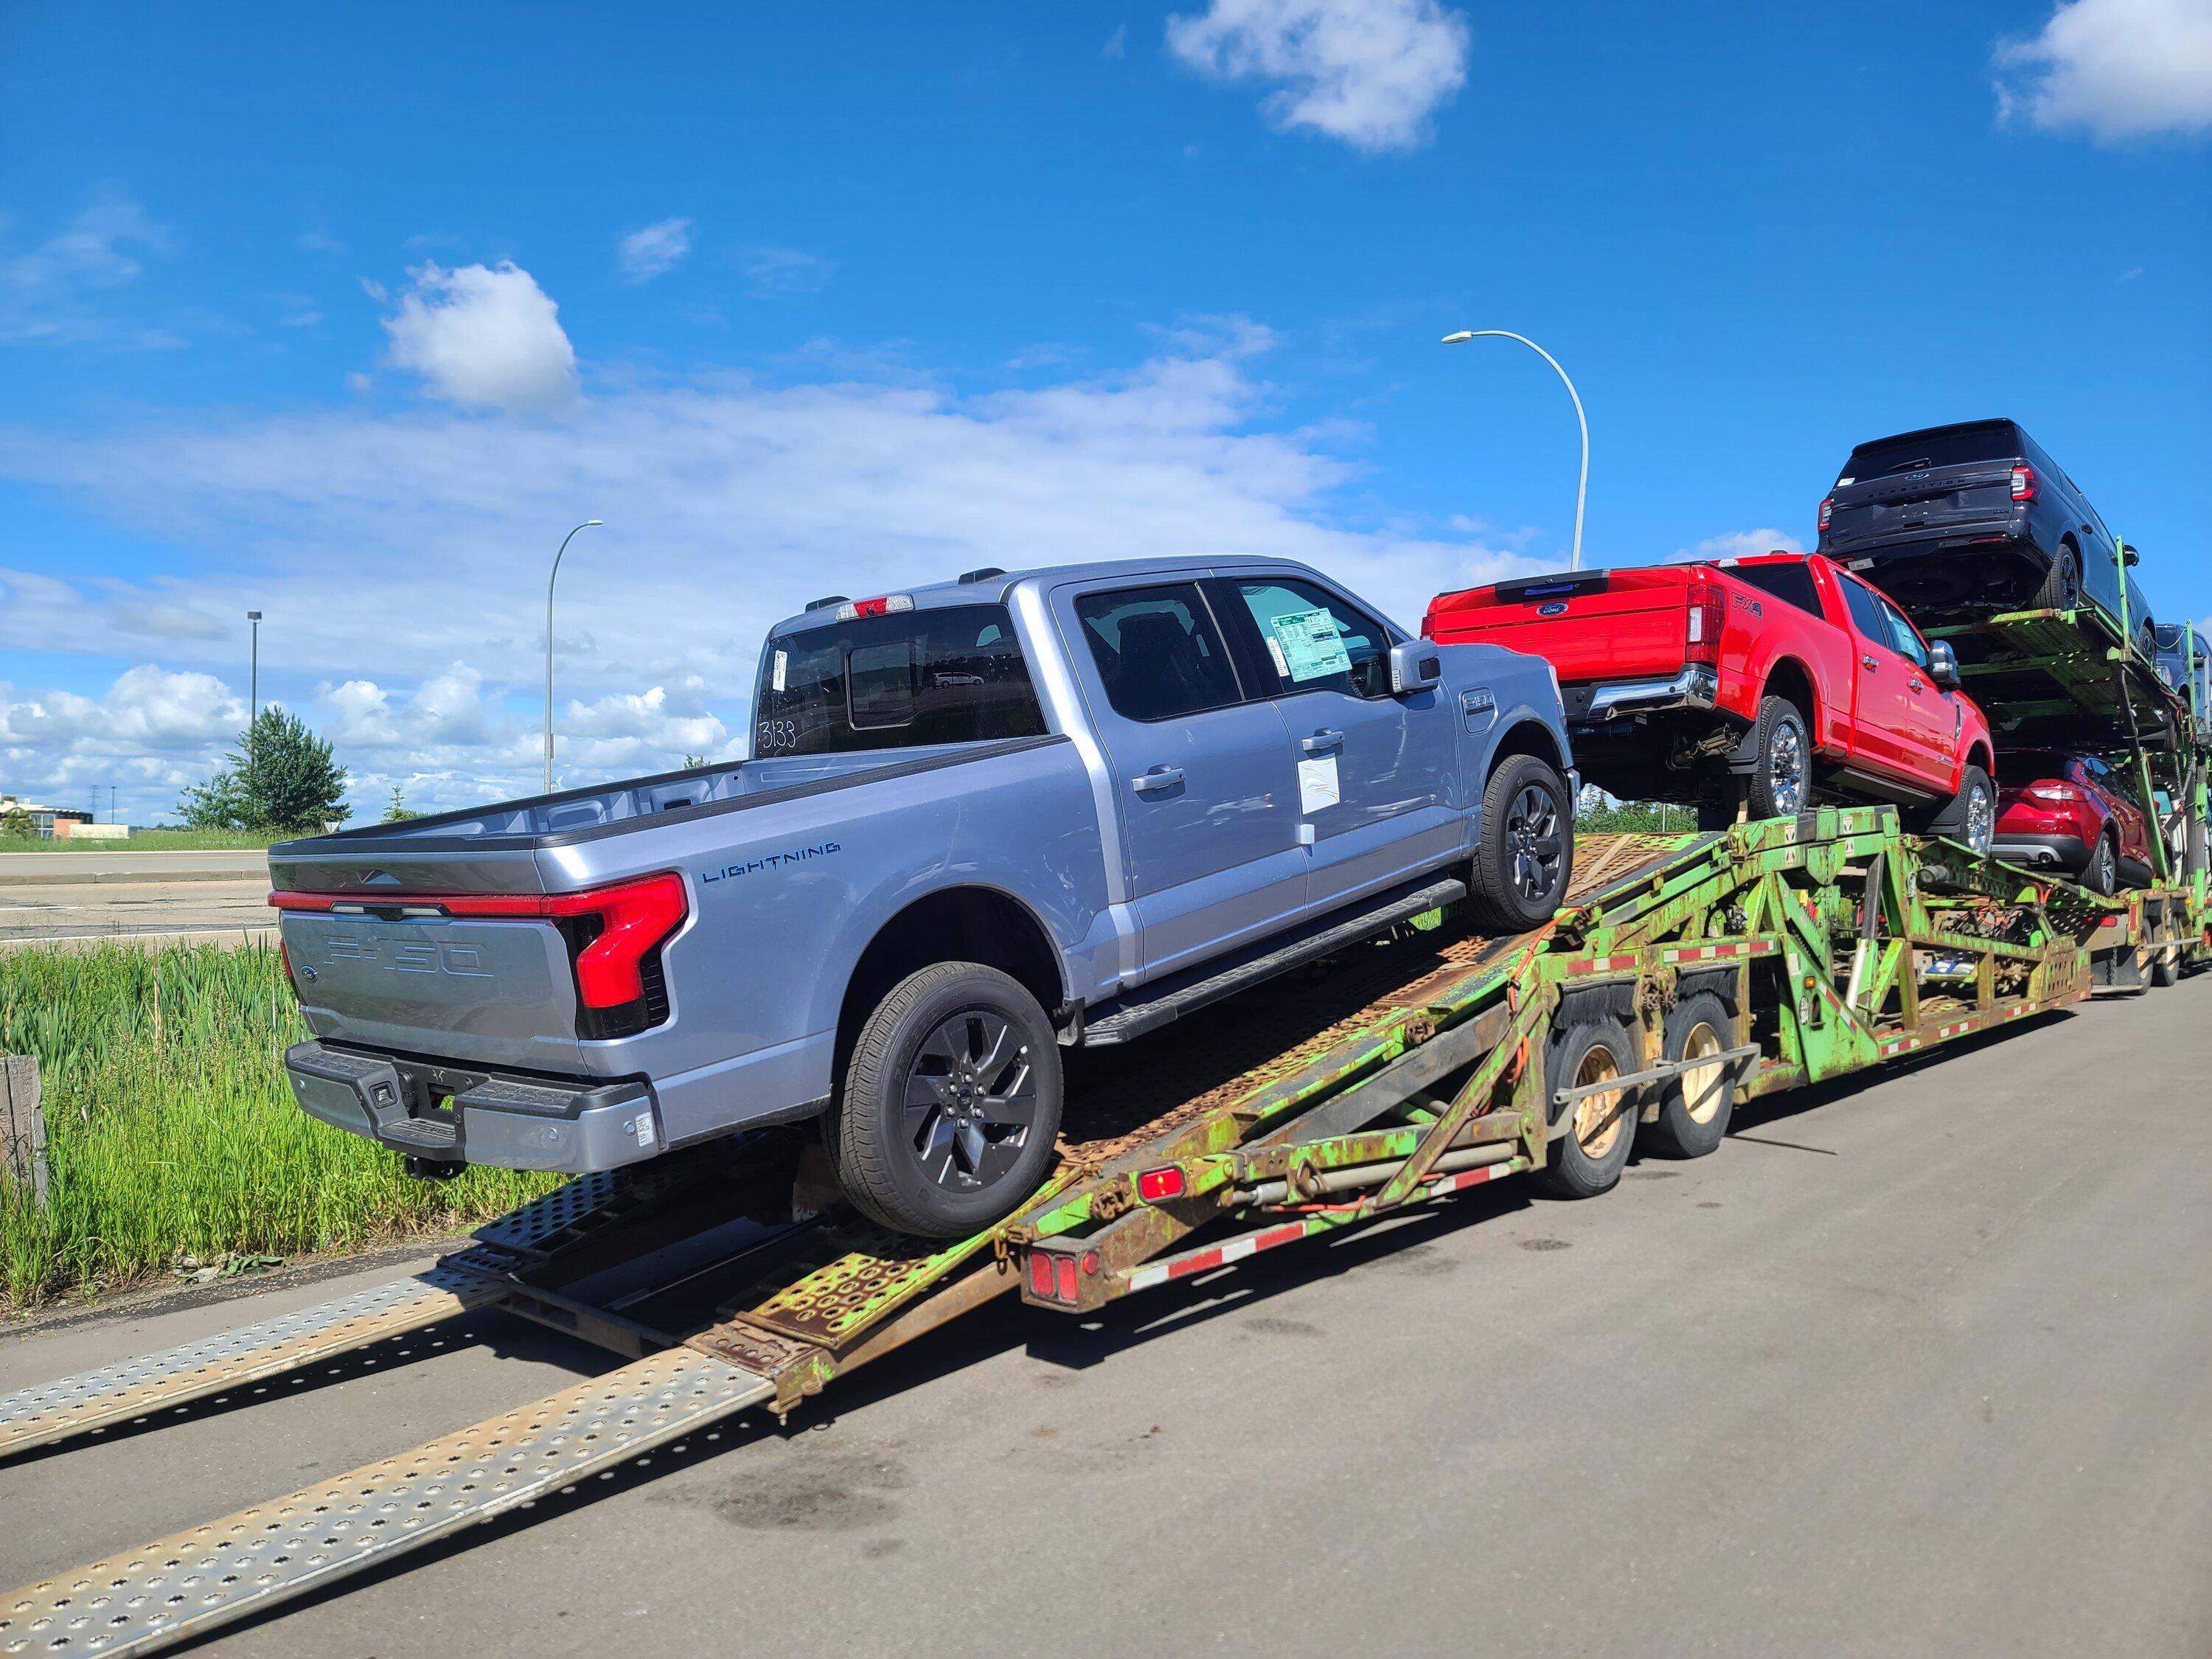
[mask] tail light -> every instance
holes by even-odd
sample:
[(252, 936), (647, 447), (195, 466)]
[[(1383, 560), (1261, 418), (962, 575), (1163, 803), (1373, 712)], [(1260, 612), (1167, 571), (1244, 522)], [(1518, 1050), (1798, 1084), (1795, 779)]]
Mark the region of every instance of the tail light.
[(440, 895), (271, 892), (268, 902), (282, 910), (460, 918), (552, 921), (568, 944), (580, 1009), (579, 1034), (589, 1039), (629, 1036), (665, 1020), (669, 1010), (659, 963), (659, 950), (688, 916), (688, 899), (682, 877), (670, 872), (576, 892), (545, 895)]
[(836, 613), (837, 621), (848, 621), (912, 611), (915, 605), (910, 595), (891, 595), (866, 599), (841, 605)]
[(1720, 652), (1720, 641), (1725, 613), (1724, 591), (1716, 583), (1693, 580), (1688, 586), (1684, 658), (1688, 664), (1718, 665)]
[(2038, 487), (2036, 477), (2033, 467), (2026, 465), (2016, 465), (2010, 470), (2010, 498), (2015, 501), (2032, 501), (2036, 498)]
[(2039, 782), (2031, 786), (2024, 792), (2027, 796), (2041, 801), (2067, 805), (2078, 804), (2087, 800), (2086, 792), (2074, 785), (2062, 782)]
[(1178, 1165), (1169, 1165), (1142, 1172), (1136, 1177), (1139, 1197), (1147, 1202), (1156, 1203), (1181, 1197), (1187, 1191), (1184, 1170)]
[(1817, 516), (1817, 529), (1824, 534), (1829, 530), (1834, 505), (1833, 496), (1823, 499), (1819, 507)]

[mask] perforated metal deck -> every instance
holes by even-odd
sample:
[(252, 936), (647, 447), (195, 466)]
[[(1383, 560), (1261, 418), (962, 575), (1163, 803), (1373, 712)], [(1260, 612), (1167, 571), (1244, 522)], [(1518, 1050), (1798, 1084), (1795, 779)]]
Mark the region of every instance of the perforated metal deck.
[(196, 1637), (276, 1602), (535, 1499), (774, 1395), (773, 1383), (720, 1358), (681, 1347), (658, 1353), (574, 1388), (337, 1479), (25, 1588), (0, 1602), (0, 1656), (146, 1653)]

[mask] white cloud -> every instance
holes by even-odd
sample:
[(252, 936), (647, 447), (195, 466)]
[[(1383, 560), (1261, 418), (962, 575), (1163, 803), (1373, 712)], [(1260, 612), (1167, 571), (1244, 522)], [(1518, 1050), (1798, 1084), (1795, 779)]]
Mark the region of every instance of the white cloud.
[(1308, 128), (1370, 152), (1414, 148), (1425, 139), (1431, 117), (1463, 87), (1471, 37), (1465, 18), (1433, 0), (1213, 0), (1204, 14), (1170, 17), (1167, 42), (1175, 55), (1200, 71), (1226, 80), (1283, 82), (1263, 100), (1267, 117), (1280, 129)]
[(173, 242), (167, 229), (149, 219), (141, 204), (112, 198), (83, 209), (64, 228), (33, 249), (10, 254), (0, 250), (0, 341), (96, 343), (149, 349), (171, 348), (183, 343), (167, 331), (121, 323), (90, 304), (91, 293), (125, 288), (143, 273), (143, 258), (167, 252)]
[(672, 216), (642, 228), (619, 239), (618, 260), (624, 280), (631, 284), (641, 284), (665, 272), (687, 256), (692, 246), (692, 220)]
[(2100, 143), (2164, 134), (2193, 135), (2212, 130), (2212, 0), (2064, 0), (2033, 39), (2002, 41), (1996, 52), (2000, 118), (2022, 118), (2044, 130), (2085, 129)]
[(1674, 557), (1680, 560), (1715, 560), (1747, 556), (1776, 551), (1802, 553), (1807, 550), (1797, 538), (1775, 528), (1770, 527), (1726, 532), (1703, 540), (1692, 548), (1678, 550)]
[(749, 250), (738, 264), (750, 292), (758, 297), (781, 297), (816, 292), (827, 283), (836, 267), (833, 261), (800, 250), (781, 247), (757, 247)]
[(434, 407), (336, 406), (314, 414), (215, 422), (192, 417), (93, 440), (0, 430), (0, 475), (39, 481), (175, 548), (189, 574), (135, 582), (0, 569), (0, 648), (106, 656), (126, 611), (143, 626), (166, 606), (172, 662), (242, 676), (243, 637), (193, 638), (191, 620), (262, 609), (263, 687), (317, 687), (313, 711), (358, 781), (356, 810), (380, 809), (393, 780), (417, 807), (492, 799), (535, 788), (543, 690), (544, 574), (563, 532), (586, 516), (608, 521), (576, 539), (561, 568), (556, 645), (563, 775), (578, 781), (672, 766), (684, 752), (729, 755), (743, 732), (763, 631), (819, 593), (891, 592), (975, 568), (1186, 553), (1285, 555), (1330, 569), (1402, 622), (1416, 622), (1433, 592), (1543, 568), (1478, 531), (1396, 521), (1368, 501), (1357, 458), (1326, 428), (1266, 430), (1274, 392), (1260, 374), (1266, 332), (1246, 319), (1224, 318), (1173, 331), (1152, 360), (1116, 372), (968, 397), (904, 376), (775, 386), (732, 374), (631, 385), (598, 392), (560, 422), (516, 422)]
[(1119, 60), (1127, 58), (1127, 27), (1124, 24), (1116, 27), (1102, 49), (1101, 56), (1109, 59)]
[(410, 271), (415, 287), (400, 298), (400, 310), (383, 322), (390, 337), (388, 361), (422, 376), (434, 393), (466, 405), (516, 410), (549, 408), (572, 401), (576, 391), (574, 352), (557, 319), (557, 307), (528, 273), (508, 261), (494, 269), (477, 264), (449, 270), (429, 263)]
[(343, 254), (348, 252), (346, 245), (333, 236), (319, 230), (302, 232), (296, 239), (296, 244), (301, 250), (307, 252), (335, 254)]

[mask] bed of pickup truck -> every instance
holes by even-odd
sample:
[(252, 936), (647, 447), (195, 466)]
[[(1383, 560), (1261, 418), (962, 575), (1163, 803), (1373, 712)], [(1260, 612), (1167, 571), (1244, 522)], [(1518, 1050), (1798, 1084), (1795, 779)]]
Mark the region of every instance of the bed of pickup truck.
[(1620, 799), (1694, 803), (1712, 826), (1800, 812), (1819, 797), (1898, 804), (1917, 827), (1954, 836), (1985, 852), (1994, 824), (1994, 768), (1989, 723), (1962, 690), (1948, 646), (1928, 643), (1893, 603), (1858, 577), (1820, 556), (1779, 552), (1736, 559), (1541, 576), (1440, 595), (1430, 605), (1422, 631), (1439, 642), (1494, 644), (1544, 657), (1555, 667), (1583, 775)]

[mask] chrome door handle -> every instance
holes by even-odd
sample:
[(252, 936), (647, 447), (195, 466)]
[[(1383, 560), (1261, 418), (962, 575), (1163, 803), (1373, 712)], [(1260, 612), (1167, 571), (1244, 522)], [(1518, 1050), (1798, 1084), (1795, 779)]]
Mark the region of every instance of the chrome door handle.
[(1179, 785), (1184, 781), (1184, 773), (1182, 768), (1170, 766), (1158, 766), (1131, 780), (1133, 787), (1140, 793), (1150, 793)]
[(1343, 732), (1333, 729), (1317, 730), (1312, 736), (1301, 739), (1301, 747), (1304, 753), (1312, 754), (1342, 746), (1344, 738)]
[(1878, 667), (1878, 660), (1869, 654), (1863, 654), (1860, 659), (1861, 665), (1866, 670), (1872, 671)]

